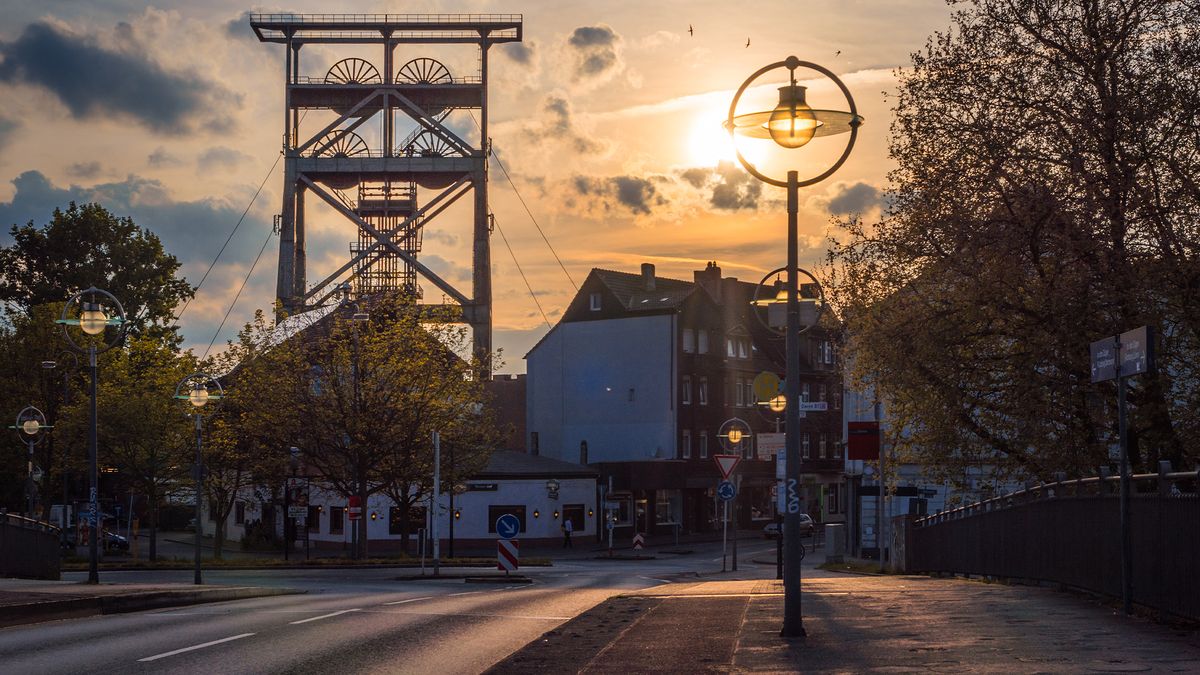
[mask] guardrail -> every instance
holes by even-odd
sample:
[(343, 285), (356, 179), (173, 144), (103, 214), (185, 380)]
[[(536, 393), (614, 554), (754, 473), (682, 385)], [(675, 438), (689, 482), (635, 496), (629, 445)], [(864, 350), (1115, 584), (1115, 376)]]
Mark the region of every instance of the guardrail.
[[(1119, 476), (1100, 476), (1046, 483), (915, 520), (906, 546), (905, 565), (909, 571), (962, 574), (1056, 583), (1116, 597), (1121, 597), (1121, 560)], [(1194, 582), (1200, 563), (1200, 537), (1195, 536), (1200, 518), (1200, 472), (1171, 472), (1164, 461), (1158, 473), (1134, 475), (1131, 480), (1130, 527), (1133, 549), (1132, 599), (1136, 604), (1200, 620), (1200, 585)]]
[(61, 528), (45, 522), (12, 514), (0, 514), (0, 576), (57, 580), (60, 576), (61, 554), (60, 542)]

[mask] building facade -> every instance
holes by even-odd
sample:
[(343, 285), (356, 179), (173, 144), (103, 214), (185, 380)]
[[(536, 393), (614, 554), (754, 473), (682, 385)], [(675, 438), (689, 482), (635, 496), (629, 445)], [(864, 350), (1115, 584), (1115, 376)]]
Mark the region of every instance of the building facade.
[[(714, 492), (721, 477), (712, 455), (735, 453), (742, 457), (734, 478), (741, 483), (735, 515), (741, 527), (760, 527), (776, 517), (774, 453), (782, 448), (782, 413), (772, 413), (754, 392), (754, 381), (761, 373), (784, 374), (784, 340), (752, 313), (755, 284), (722, 277), (720, 267), (711, 262), (690, 281), (657, 277), (652, 264), (643, 264), (639, 274), (593, 269), (559, 322), (527, 355), (527, 452), (597, 467), (605, 502), (615, 515), (617, 536), (714, 531), (720, 529), (724, 510)], [(828, 410), (808, 413), (800, 423), (806, 510), (821, 521), (842, 519), (841, 379), (830, 332), (818, 325), (806, 333), (802, 346), (802, 390), (809, 402), (826, 401)], [(721, 433), (723, 425), (738, 418), (751, 430), (750, 436), (734, 446)]]

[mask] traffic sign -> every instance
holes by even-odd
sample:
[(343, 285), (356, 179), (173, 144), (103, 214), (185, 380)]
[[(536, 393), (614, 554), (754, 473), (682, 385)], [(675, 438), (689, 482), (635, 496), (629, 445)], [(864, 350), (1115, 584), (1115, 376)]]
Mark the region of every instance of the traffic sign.
[(1090, 343), (1091, 371), (1091, 381), (1095, 383), (1115, 378), (1117, 374), (1117, 368), (1116, 355), (1117, 351), (1116, 342), (1112, 336)]
[(643, 548), (644, 542), (644, 536), (640, 533), (636, 533), (633, 538), (633, 547), (635, 550), (639, 550)]
[(520, 528), (520, 520), (514, 515), (510, 513), (506, 513), (497, 518), (495, 525), (496, 532), (503, 540), (510, 540), (514, 538), (519, 534)]
[(498, 564), (497, 569), (505, 570), (506, 572), (518, 570), (519, 563), (519, 541), (507, 539), (502, 539), (497, 541), (497, 556)]
[(717, 487), (717, 496), (724, 501), (731, 501), (736, 495), (736, 488), (733, 482), (726, 480), (722, 480)]
[(780, 378), (776, 373), (768, 371), (762, 371), (754, 378), (752, 388), (758, 402), (764, 402), (769, 401), (780, 392)]
[(771, 459), (777, 454), (781, 454), (785, 452), (786, 433), (760, 433), (758, 436), (758, 442), (756, 452), (758, 458), (763, 459)]
[(802, 401), (799, 405), (799, 411), (827, 411), (828, 407), (828, 403), (823, 401), (815, 402)]
[(288, 517), (293, 518), (304, 518), (307, 514), (307, 506), (288, 506)]
[(1120, 346), (1120, 353), (1119, 376), (1128, 376), (1145, 373), (1152, 369), (1153, 351), (1153, 336), (1148, 326), (1144, 326), (1123, 333), (1119, 336)]
[(348, 500), (347, 516), (349, 520), (357, 520), (362, 518), (362, 512), (361, 499), (357, 496), (350, 496)]
[(719, 454), (714, 454), (713, 458), (721, 472), (722, 478), (727, 480), (741, 460), (741, 455)]

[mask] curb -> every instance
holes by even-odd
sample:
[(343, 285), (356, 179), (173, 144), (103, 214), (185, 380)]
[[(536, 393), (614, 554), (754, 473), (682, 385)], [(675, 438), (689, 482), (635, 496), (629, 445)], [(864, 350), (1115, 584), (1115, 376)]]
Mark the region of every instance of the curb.
[(513, 584), (533, 584), (533, 579), (522, 575), (490, 575), (488, 576), (469, 576), (464, 578), (465, 583), (473, 583), (478, 584), (482, 583)]
[(5, 606), (0, 623), (0, 628), (48, 621), (141, 611), (153, 609), (283, 595), (304, 594), (308, 591), (283, 588), (240, 587), (236, 588), (150, 591), (102, 596), (81, 597)]

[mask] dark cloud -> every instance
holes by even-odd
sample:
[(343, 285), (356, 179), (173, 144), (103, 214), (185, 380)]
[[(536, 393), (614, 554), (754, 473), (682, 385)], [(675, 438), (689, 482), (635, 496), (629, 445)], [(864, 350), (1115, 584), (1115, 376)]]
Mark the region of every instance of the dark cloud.
[(726, 210), (756, 209), (762, 190), (762, 184), (730, 162), (721, 162), (715, 169), (701, 168), (689, 168), (678, 173), (679, 178), (698, 190), (709, 192), (709, 202), (714, 208)]
[(98, 161), (88, 161), (72, 164), (67, 170), (68, 175), (77, 178), (89, 179), (94, 178), (101, 172), (102, 166)]
[(48, 24), (36, 23), (28, 25), (16, 41), (0, 44), (0, 81), (25, 83), (41, 87), (54, 94), (78, 120), (115, 116), (130, 118), (152, 130), (165, 133), (189, 133), (201, 128), (213, 131), (227, 131), (232, 125), (232, 117), (214, 112), (240, 103), (240, 98), (219, 85), (205, 80), (193, 73), (170, 73), (144, 54), (133, 51), (112, 51), (101, 47), (93, 37), (67, 34)]
[(861, 213), (883, 205), (884, 195), (875, 187), (866, 183), (858, 182), (853, 184), (838, 186), (837, 192), (830, 198), (827, 208), (832, 215), (848, 215)]
[[(237, 221), (245, 204), (235, 205), (220, 200), (174, 201), (163, 184), (156, 180), (131, 176), (120, 182), (102, 183), (89, 186), (73, 185), (66, 188), (55, 186), (39, 171), (26, 171), (13, 180), (15, 194), (10, 202), (0, 202), (0, 246), (11, 242), (9, 225), (33, 222), (40, 225), (48, 221), (55, 208), (65, 208), (69, 202), (98, 202), (118, 216), (129, 216), (140, 226), (149, 229), (161, 238), (166, 249), (184, 262), (209, 263)], [(272, 224), (251, 211), (223, 256), (222, 262), (244, 262), (252, 260)]]
[(665, 204), (666, 200), (660, 195), (655, 184), (656, 180), (632, 176), (592, 177), (579, 175), (572, 178), (572, 184), (577, 193), (590, 199), (591, 203), (598, 204), (605, 211), (611, 211), (618, 205), (623, 206), (635, 214), (650, 215), (653, 207)]
[(206, 170), (217, 168), (232, 168), (243, 162), (252, 158), (244, 153), (225, 146), (215, 146), (203, 152), (197, 159), (197, 163), (200, 168)]
[(567, 43), (576, 50), (575, 79), (592, 78), (618, 72), (622, 67), (618, 49), (620, 38), (609, 26), (587, 26), (576, 28)]
[(4, 147), (10, 139), (15, 131), (20, 127), (19, 122), (6, 118), (0, 116), (0, 150)]
[(225, 25), (226, 34), (231, 37), (238, 39), (244, 39), (257, 42), (257, 37), (250, 25), (251, 11), (244, 11), (238, 16), (228, 21)]
[(504, 43), (500, 51), (511, 60), (520, 64), (529, 65), (533, 63), (537, 46), (531, 42), (527, 43), (523, 42)]
[(146, 158), (151, 167), (160, 168), (172, 166), (176, 166), (182, 163), (180, 159), (169, 153), (164, 147), (159, 146)]
[(568, 143), (577, 154), (592, 154), (604, 151), (603, 145), (578, 131), (574, 122), (570, 101), (560, 94), (550, 94), (544, 99), (540, 115), (534, 123), (525, 127), (523, 133), (531, 143), (538, 145), (548, 142)]

